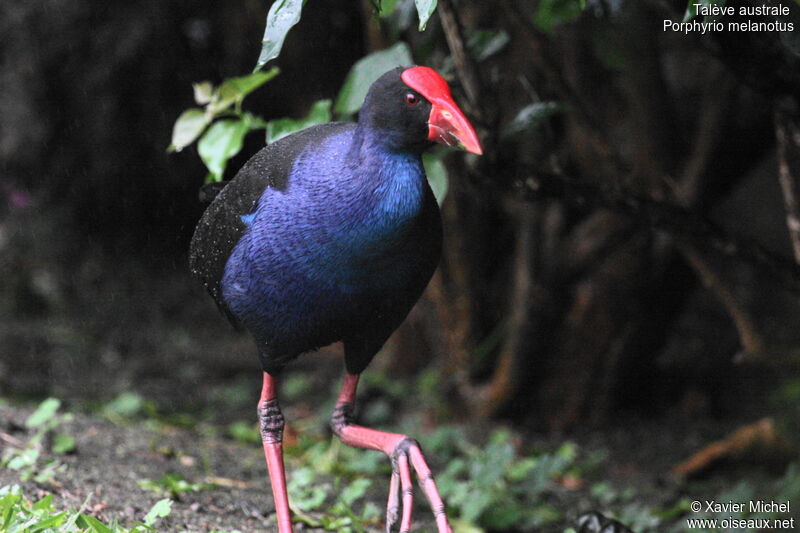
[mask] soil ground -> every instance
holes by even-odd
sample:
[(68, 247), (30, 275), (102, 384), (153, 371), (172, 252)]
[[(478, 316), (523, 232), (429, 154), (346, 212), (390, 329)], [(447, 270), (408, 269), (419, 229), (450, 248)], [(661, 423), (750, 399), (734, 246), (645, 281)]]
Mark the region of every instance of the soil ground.
[[(123, 265), (110, 277), (107, 265), (88, 259), (74, 267), (70, 283), (48, 280), (47, 271), (31, 271), (41, 296), (39, 307), (27, 310), (0, 308), (0, 397), (12, 399), (0, 409), (0, 431), (22, 441), (29, 437), (23, 423), (38, 401), (51, 395), (60, 398), (74, 419), (58, 429), (76, 438), (76, 452), (59, 458), (67, 467), (52, 484), (23, 483), (26, 494), (33, 499), (52, 492), (60, 508), (80, 508), (91, 494), (87, 510), (102, 519), (139, 520), (161, 496), (138, 487), (139, 480), (157, 480), (167, 473), (177, 473), (193, 483), (216, 478), (217, 488), (182, 494), (159, 529), (163, 531), (274, 531), (274, 516), (262, 452), (258, 443), (243, 444), (223, 435), (230, 422), (253, 423), (261, 376), (250, 339), (227, 326), (203, 291), (178, 266), (170, 274), (153, 274), (138, 265)], [(594, 480), (606, 480), (619, 490), (632, 489), (642, 505), (666, 505), (680, 497), (713, 497), (718, 491), (741, 481), (770, 483), (776, 476), (757, 464), (717, 474), (703, 485), (677, 485), (668, 479), (669, 469), (688, 455), (744, 424), (771, 413), (768, 405), (753, 405), (729, 418), (711, 418), (706, 410), (694, 415), (617, 418), (612, 425), (579, 429), (568, 435), (546, 436), (516, 428), (520, 449), (543, 448), (552, 450), (565, 440), (575, 441), (585, 453), (607, 453)], [(322, 440), (330, 437), (327, 424), (342, 371), (341, 355), (335, 347), (297, 359), (282, 379), (281, 403), (290, 427), (289, 440), (307, 432)], [(398, 430), (414, 417), (422, 428), (457, 422), (441, 415), (442, 408), (414, 395), (415, 379), (394, 373), (386, 357), (379, 355), (369, 368), (359, 392), (359, 411), (384, 428)], [(554, 503), (565, 519), (540, 533), (561, 533), (581, 513), (599, 507), (590, 485), (563, 487)], [(96, 414), (121, 393), (133, 393), (146, 400), (158, 417), (157, 425), (145, 416), (120, 425)], [(472, 423), (462, 415), (467, 434), (480, 444), (499, 423)], [(431, 531), (430, 512), (418, 490), (414, 531)], [(365, 499), (384, 509), (388, 480), (376, 478)], [(17, 473), (0, 468), (0, 486), (18, 482)], [(442, 472), (443, 458), (430, 457), (434, 472)], [(293, 457), (288, 464), (289, 473), (301, 466)], [(384, 389), (395, 387), (405, 391), (393, 397)], [(425, 447), (425, 435), (416, 435)]]
[[(158, 524), (159, 531), (210, 531), (214, 530), (252, 532), (275, 531), (274, 513), (260, 446), (244, 444), (195, 429), (184, 429), (142, 421), (119, 425), (99, 417), (79, 413), (57, 430), (76, 437), (75, 453), (57, 457), (68, 468), (58, 474), (53, 483), (39, 484), (28, 482), (22, 484), (28, 497), (35, 500), (49, 493), (55, 494), (58, 508), (80, 508), (104, 520), (118, 519), (123, 523), (141, 519), (155, 502), (163, 496), (139, 487), (141, 480), (157, 480), (167, 473), (179, 474), (188, 481), (217, 483), (217, 487), (181, 494), (173, 506), (170, 516)], [(621, 490), (634, 489), (643, 506), (662, 504), (680, 492), (693, 490), (688, 487), (680, 488), (667, 478), (668, 468), (704, 443), (712, 433), (725, 432), (724, 426), (686, 428), (684, 433), (672, 431), (666, 425), (640, 421), (635, 425), (571, 436), (584, 451), (605, 450), (611, 452), (597, 475)], [(599, 505), (587, 485), (567, 489), (557, 499), (566, 520), (543, 531), (558, 532), (571, 525), (576, 516)], [(29, 437), (23, 425), (33, 406), (4, 406), (0, 426), (0, 431), (21, 440)], [(734, 485), (737, 477), (744, 475), (753, 481), (753, 468), (746, 472), (730, 473), (707, 482), (699, 493), (711, 497), (721, 488)], [(434, 531), (427, 506), (418, 490), (415, 510), (415, 531)], [(377, 479), (365, 498), (383, 509), (389, 479)], [(0, 468), (0, 486), (19, 483), (17, 472)], [(555, 446), (560, 440), (539, 438), (538, 446)], [(287, 462), (290, 473), (301, 465), (293, 457)], [(443, 466), (434, 456), (432, 465), (439, 471)], [(319, 530), (298, 524), (297, 531)], [(369, 531), (382, 531), (380, 523)], [(760, 472), (767, 482), (767, 472)]]

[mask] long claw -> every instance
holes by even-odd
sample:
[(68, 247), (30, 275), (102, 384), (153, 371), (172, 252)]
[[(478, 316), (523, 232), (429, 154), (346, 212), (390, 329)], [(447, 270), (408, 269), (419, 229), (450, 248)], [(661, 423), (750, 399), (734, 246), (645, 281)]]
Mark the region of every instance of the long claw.
[(399, 495), (400, 477), (396, 468), (393, 468), (391, 477), (386, 516), (386, 533), (391, 533), (393, 527), (397, 520), (398, 516)]
[(398, 468), (400, 473), (400, 477), (402, 490), (402, 500), (403, 506), (400, 533), (410, 533), (413, 505), (413, 488), (408, 458), (406, 454), (401, 454), (398, 458)]

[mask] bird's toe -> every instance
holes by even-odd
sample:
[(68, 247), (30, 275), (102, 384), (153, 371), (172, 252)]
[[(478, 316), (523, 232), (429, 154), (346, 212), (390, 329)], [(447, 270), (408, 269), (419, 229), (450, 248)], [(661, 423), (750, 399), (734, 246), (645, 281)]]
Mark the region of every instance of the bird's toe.
[[(393, 469), (393, 483), (390, 487), (390, 502), (398, 500), (398, 484), (394, 481), (396, 475), (400, 479), (399, 487), (402, 491), (402, 516), (400, 528), (400, 533), (406, 533), (410, 531), (413, 502), (412, 469), (415, 473), (419, 484), (426, 496), (436, 519), (438, 533), (452, 533), (446, 514), (444, 504), (440, 495), (433, 476), (418, 442), (410, 437), (406, 437), (398, 443), (391, 457)], [(387, 507), (387, 533), (389, 530), (389, 511)]]

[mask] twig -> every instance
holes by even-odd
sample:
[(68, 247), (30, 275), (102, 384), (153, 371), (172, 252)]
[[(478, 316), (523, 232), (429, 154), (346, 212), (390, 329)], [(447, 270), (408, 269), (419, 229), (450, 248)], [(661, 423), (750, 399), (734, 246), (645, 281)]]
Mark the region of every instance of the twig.
[(775, 119), (776, 135), (778, 147), (778, 176), (783, 195), (786, 212), (786, 221), (793, 249), (795, 261), (800, 265), (800, 207), (797, 200), (800, 195), (800, 185), (798, 181), (800, 177), (800, 127), (798, 120), (797, 104), (791, 98), (786, 98), (776, 106)]
[(714, 293), (723, 305), (733, 321), (736, 328), (741, 346), (744, 353), (752, 357), (757, 357), (763, 355), (765, 342), (756, 325), (754, 318), (719, 272), (715, 269), (702, 253), (692, 245), (679, 245), (681, 252), (706, 287)]
[(800, 266), (769, 250), (757, 243), (732, 236), (698, 213), (668, 202), (661, 201), (635, 193), (620, 186), (604, 187), (565, 177), (540, 173), (516, 184), (518, 195), (531, 201), (547, 197), (559, 198), (579, 207), (604, 207), (628, 216), (653, 229), (664, 231), (677, 240), (705, 250), (712, 250), (722, 256), (730, 258), (738, 258), (751, 264), (785, 284), (788, 289), (800, 294)]
[(627, 219), (621, 218), (606, 210), (599, 210), (585, 218), (571, 233), (569, 237), (561, 246), (560, 254), (562, 258), (559, 262), (562, 266), (559, 275), (567, 286), (586, 275), (602, 263), (622, 245), (630, 239), (639, 229)]
[(361, 0), (361, 8), (365, 38), (364, 43), (367, 51), (371, 52), (382, 49), (387, 47), (387, 43), (385, 35), (382, 29), (379, 17), (375, 16), (375, 6), (371, 0)]
[(463, 87), (473, 113), (478, 113), (480, 109), (480, 82), (477, 75), (477, 70), (474, 60), (469, 54), (464, 43), (463, 31), (457, 14), (452, 5), (450, 0), (438, 0), (438, 10), (448, 46), (452, 54), (457, 74)]
[(22, 449), (28, 445), (26, 443), (4, 432), (0, 432), (0, 440), (4, 441), (10, 445), (14, 447)]
[(737, 460), (749, 455), (763, 460), (768, 459), (785, 463), (797, 456), (797, 452), (794, 448), (777, 429), (774, 422), (771, 418), (765, 418), (756, 422), (740, 428), (725, 438), (714, 442), (694, 454), (686, 460), (672, 468), (672, 475), (676, 478), (688, 478), (696, 475), (725, 460)]
[(714, 78), (716, 82), (708, 84), (708, 90), (704, 93), (698, 125), (691, 143), (691, 151), (681, 171), (679, 181), (675, 184), (673, 191), (678, 203), (686, 207), (696, 205), (703, 188), (702, 181), (720, 137), (721, 125), (728, 115), (729, 103), (732, 86), (729, 79), (721, 74), (717, 73)]

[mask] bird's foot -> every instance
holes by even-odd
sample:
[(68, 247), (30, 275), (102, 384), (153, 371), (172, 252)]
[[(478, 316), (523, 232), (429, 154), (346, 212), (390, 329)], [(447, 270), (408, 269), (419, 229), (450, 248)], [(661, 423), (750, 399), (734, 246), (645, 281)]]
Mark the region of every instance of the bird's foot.
[(359, 375), (347, 373), (331, 421), (331, 429), (347, 445), (380, 451), (391, 457), (392, 473), (386, 515), (386, 532), (391, 533), (398, 518), (402, 490), (402, 513), (400, 523), (400, 533), (409, 533), (411, 529), (413, 498), (412, 473), (413, 469), (435, 515), (438, 533), (452, 533), (445, 511), (443, 502), (425, 458), (417, 441), (405, 435), (380, 431), (353, 424), (353, 406)]
[(405, 436), (395, 447), (391, 456), (392, 466), (392, 471), (386, 517), (386, 533), (391, 533), (394, 525), (398, 521), (400, 494), (402, 490), (402, 517), (400, 523), (400, 533), (409, 533), (411, 526), (413, 499), (412, 468), (416, 473), (418, 481), (428, 500), (435, 515), (438, 533), (452, 533), (445, 511), (444, 505), (435, 483), (433, 476), (417, 441)]

